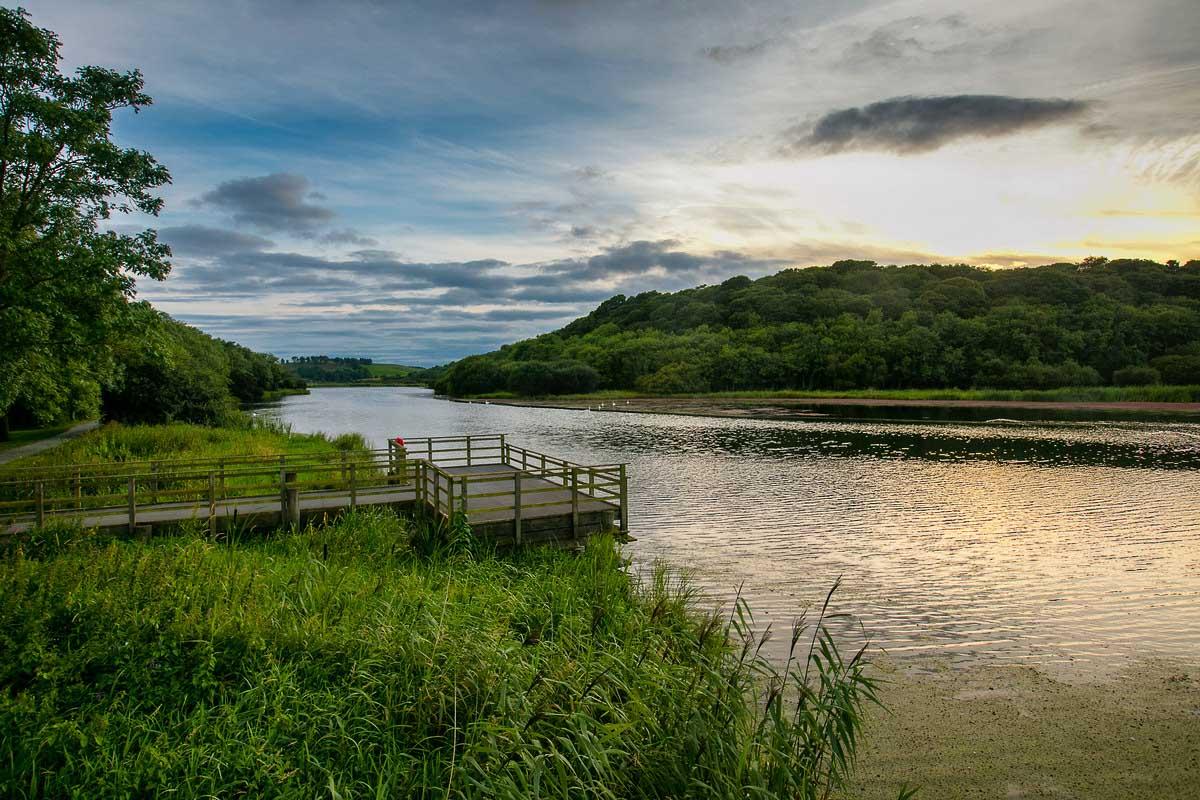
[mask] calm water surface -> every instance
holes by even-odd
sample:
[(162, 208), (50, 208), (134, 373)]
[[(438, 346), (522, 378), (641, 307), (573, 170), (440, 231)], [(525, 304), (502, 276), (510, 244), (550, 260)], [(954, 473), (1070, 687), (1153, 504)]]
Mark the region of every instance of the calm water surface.
[(931, 656), (953, 663), (1032, 663), (1081, 671), (1112, 669), (1131, 657), (1172, 657), (1200, 663), (1200, 424), (1187, 422), (937, 422), (828, 419), (778, 421), (591, 412), (455, 403), (437, 399), (425, 389), (319, 389), (258, 411), (290, 422), (296, 431), (361, 432), (379, 447), (387, 437), (507, 432), (513, 442), (582, 462), (630, 464), (632, 553), (643, 564), (660, 557), (691, 569), (714, 601), (730, 600), (741, 583), (759, 622), (785, 626), (842, 577), (839, 609), (854, 614), (866, 635), (894, 657)]

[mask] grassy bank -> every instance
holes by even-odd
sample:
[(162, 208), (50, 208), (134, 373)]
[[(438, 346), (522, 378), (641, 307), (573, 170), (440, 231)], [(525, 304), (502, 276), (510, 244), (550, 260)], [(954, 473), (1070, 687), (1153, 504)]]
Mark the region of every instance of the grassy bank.
[(180, 423), (161, 425), (126, 425), (112, 423), (65, 443), (50, 451), (13, 462), (12, 467), (54, 466), (78, 464), (96, 464), (129, 461), (218, 458), (234, 456), (263, 456), (282, 453), (302, 454), (361, 449), (366, 447), (362, 437), (355, 434), (332, 437), (321, 434), (294, 434), (287, 427), (253, 421), (246, 416), (242, 423), (228, 427), (213, 427)]
[[(825, 641), (806, 660), (807, 632), (801, 631), (790, 686), (740, 636), (742, 616), (699, 615), (686, 585), (661, 572), (642, 585), (631, 580), (612, 541), (595, 539), (582, 555), (543, 549), (496, 558), (461, 530), (451, 537), (379, 512), (353, 515), (328, 528), (252, 541), (212, 542), (195, 533), (151, 542), (96, 542), (81, 534), (51, 533), (9, 550), (0, 568), (0, 714), (0, 786), (8, 797), (152, 796), (170, 789), (188, 797), (814, 797), (846, 775), (858, 730), (860, 708), (874, 692), (858, 661), (844, 663)], [(796, 692), (806, 673), (811, 691)]]
[[(964, 389), (919, 389), (830, 391), (818, 390), (766, 390), (664, 395), (650, 395), (642, 393), (621, 391), (604, 391), (587, 394), (547, 396), (536, 399), (562, 401), (600, 401), (641, 398), (720, 399), (815, 399), (926, 400), (1037, 402), (1153, 402), (1189, 403), (1200, 402), (1200, 385), (1175, 386), (1152, 385), (1124, 387), (1103, 386), (1091, 387), (1072, 387), (1044, 390)], [(524, 399), (511, 392), (497, 392), (476, 396), (480, 399)]]
[(267, 403), (277, 401), (287, 396), (305, 395), (309, 394), (309, 388), (296, 388), (292, 389), (278, 389), (265, 391), (260, 402)]

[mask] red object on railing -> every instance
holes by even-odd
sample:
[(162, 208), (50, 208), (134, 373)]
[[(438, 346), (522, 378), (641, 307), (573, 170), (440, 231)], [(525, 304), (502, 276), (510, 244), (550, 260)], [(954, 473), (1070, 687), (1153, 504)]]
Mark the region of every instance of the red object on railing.
[(404, 446), (405, 443), (403, 438), (399, 436), (394, 438), (395, 444), (399, 446)]

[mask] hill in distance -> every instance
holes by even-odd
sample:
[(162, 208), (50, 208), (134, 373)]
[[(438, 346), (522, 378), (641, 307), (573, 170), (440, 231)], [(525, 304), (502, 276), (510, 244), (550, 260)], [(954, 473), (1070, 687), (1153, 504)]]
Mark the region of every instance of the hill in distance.
[(439, 391), (459, 397), (499, 393), (538, 396), (621, 390), (658, 394), (759, 390), (1027, 389), (1109, 385), (1200, 384), (1200, 260), (1186, 263), (1090, 258), (1080, 262), (1023, 268), (989, 269), (960, 265), (882, 266), (870, 261), (841, 261), (830, 266), (789, 269), (755, 280), (739, 275), (720, 284), (671, 293), (647, 292), (630, 298), (619, 294), (560, 330), (454, 362), (434, 384)]

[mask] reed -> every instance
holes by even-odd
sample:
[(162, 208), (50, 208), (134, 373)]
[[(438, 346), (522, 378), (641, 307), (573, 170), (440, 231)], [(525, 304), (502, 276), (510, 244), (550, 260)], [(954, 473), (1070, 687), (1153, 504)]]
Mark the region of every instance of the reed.
[(662, 566), (635, 578), (614, 542), (595, 538), (580, 555), (541, 547), (498, 556), (456, 523), (436, 529), (377, 511), (362, 511), (294, 535), (210, 540), (198, 529), (150, 542), (102, 541), (82, 531), (52, 528), (8, 547), (0, 575), (0, 793), (7, 797), (138, 796), (235, 797), (824, 797), (843, 783), (853, 763), (864, 705), (876, 702), (876, 684), (866, 675), (863, 651), (844, 658), (825, 628), (827, 609), (791, 630), (791, 659), (775, 665), (762, 654), (766, 633), (755, 633), (749, 609), (740, 598), (727, 613), (698, 611), (692, 584)]

